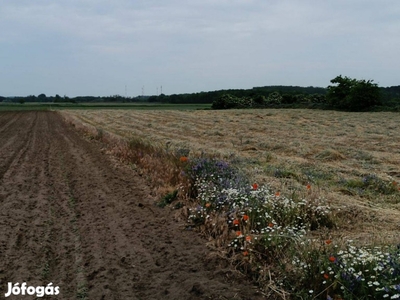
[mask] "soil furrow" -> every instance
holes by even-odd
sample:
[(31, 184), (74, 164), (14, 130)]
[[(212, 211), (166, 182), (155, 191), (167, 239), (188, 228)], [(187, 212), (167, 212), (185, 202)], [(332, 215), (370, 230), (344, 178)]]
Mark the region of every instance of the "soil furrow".
[(221, 261), (208, 259), (209, 254), (204, 241), (193, 232), (182, 231), (182, 225), (173, 220), (174, 211), (157, 207), (144, 180), (126, 166), (119, 165), (101, 151), (101, 145), (91, 143), (63, 122), (60, 116), (53, 112), (26, 112), (8, 116), (17, 119), (10, 129), (13, 133), (0, 138), (3, 143), (16, 139), (7, 146), (13, 154), (0, 153), (6, 163), (0, 185), (0, 294), (4, 292), (8, 282), (26, 282), (30, 285), (45, 285), (51, 282), (61, 290), (56, 299), (256, 299), (261, 298), (252, 286), (245, 281), (234, 280), (233, 272), (227, 264)]
[(0, 134), (3, 134), (4, 131), (5, 133), (10, 126), (10, 125), (16, 122), (18, 118), (15, 118), (15, 116), (20, 115), (14, 112), (8, 113), (3, 113), (5, 112), (1, 113), (0, 114)]
[[(22, 157), (29, 147), (29, 143), (33, 140), (29, 138), (32, 132), (33, 127), (35, 124), (36, 117), (32, 115), (32, 117), (28, 119), (24, 119), (23, 124), (18, 124), (19, 126), (23, 125), (21, 130), (15, 130), (15, 129), (8, 131), (11, 135), (2, 136), (3, 145), (8, 146), (11, 144), (9, 140), (15, 141), (11, 149), (0, 149), (1, 153), (0, 176), (0, 182), (7, 172), (11, 166), (14, 161), (20, 157)], [(26, 141), (28, 138), (28, 142)]]

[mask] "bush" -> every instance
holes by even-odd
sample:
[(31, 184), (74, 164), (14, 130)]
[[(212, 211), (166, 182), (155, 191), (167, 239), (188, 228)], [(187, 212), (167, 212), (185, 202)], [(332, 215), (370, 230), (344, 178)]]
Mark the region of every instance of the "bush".
[(350, 111), (363, 111), (368, 110), (375, 106), (382, 104), (381, 99), (380, 90), (377, 84), (376, 84), (371, 80), (358, 80), (347, 77), (342, 77), (341, 75), (331, 80), (331, 83), (336, 84), (328, 86), (328, 93), (326, 98), (329, 105), (335, 108)]
[(242, 108), (250, 108), (254, 106), (254, 102), (252, 98), (244, 97), (240, 98), (229, 94), (224, 94), (215, 100), (214, 100), (212, 104), (212, 109), (221, 109)]

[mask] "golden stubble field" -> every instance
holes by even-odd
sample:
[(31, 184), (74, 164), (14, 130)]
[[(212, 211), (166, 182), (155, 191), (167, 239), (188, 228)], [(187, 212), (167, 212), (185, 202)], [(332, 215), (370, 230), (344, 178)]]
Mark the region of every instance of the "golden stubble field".
[[(189, 157), (204, 153), (218, 156), (232, 160), (248, 173), (255, 182), (269, 185), (283, 193), (301, 192), (308, 183), (312, 186), (312, 192), (325, 197), (332, 207), (336, 208), (341, 227), (335, 233), (344, 238), (359, 240), (368, 243), (372, 241), (400, 243), (400, 192), (384, 193), (385, 188), (400, 189), (400, 131), (398, 127), (400, 117), (398, 113), (382, 112), (376, 113), (350, 113), (333, 111), (273, 109), (275, 110), (235, 110), (223, 111), (201, 110), (182, 111), (176, 110), (71, 110), (62, 112), (68, 119), (88, 124), (126, 139), (141, 138), (166, 148), (174, 150), (185, 149), (190, 151)], [(362, 183), (377, 178), (373, 185), (366, 188)]]

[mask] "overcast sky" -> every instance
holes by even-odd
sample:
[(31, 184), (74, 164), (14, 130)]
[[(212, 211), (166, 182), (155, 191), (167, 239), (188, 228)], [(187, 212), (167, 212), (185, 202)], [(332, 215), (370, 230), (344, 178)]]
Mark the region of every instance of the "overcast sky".
[(173, 0), (0, 0), (0, 96), (22, 96), (39, 94), (69, 96), (87, 95), (98, 96), (118, 95), (137, 96), (142, 94), (151, 95), (162, 92), (166, 94), (183, 93), (272, 85), (325, 86), (330, 85), (330, 80), (340, 74), (359, 79), (372, 79), (381, 86), (400, 85), (400, 0)]

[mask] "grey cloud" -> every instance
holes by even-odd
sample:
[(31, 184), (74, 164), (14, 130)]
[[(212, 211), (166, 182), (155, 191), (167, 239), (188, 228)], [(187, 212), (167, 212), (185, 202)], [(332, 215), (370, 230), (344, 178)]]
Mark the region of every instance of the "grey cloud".
[[(395, 69), (400, 67), (397, 57), (400, 47), (400, 42), (397, 37), (400, 27), (400, 2), (392, 0), (375, 1), (365, 0), (329, 0), (325, 1), (305, 0), (209, 0), (133, 1), (123, 0), (109, 1), (101, 0), (17, 1), (5, 0), (0, 10), (0, 27), (8, 29), (0, 31), (0, 45), (8, 59), (11, 77), (1, 78), (0, 95), (4, 89), (9, 94), (18, 93), (16, 89), (7, 91), (7, 87), (15, 86), (16, 79), (27, 81), (25, 93), (38, 89), (29, 83), (34, 76), (46, 78), (39, 84), (40, 80), (35, 80), (36, 84), (53, 90), (62, 89), (69, 95), (87, 89), (90, 93), (111, 94), (127, 83), (135, 87), (132, 92), (138, 94), (141, 86), (167, 85), (166, 92), (176, 93), (223, 88), (246, 88), (259, 85), (282, 84), (327, 86), (331, 78), (339, 74), (372, 78), (384, 85), (400, 84)], [(57, 69), (60, 73), (58, 81), (53, 83), (46, 73), (53, 74)], [(20, 72), (23, 66), (31, 70), (28, 75)], [(75, 83), (64, 87), (62, 82)]]

